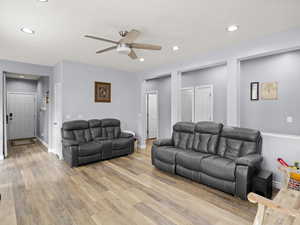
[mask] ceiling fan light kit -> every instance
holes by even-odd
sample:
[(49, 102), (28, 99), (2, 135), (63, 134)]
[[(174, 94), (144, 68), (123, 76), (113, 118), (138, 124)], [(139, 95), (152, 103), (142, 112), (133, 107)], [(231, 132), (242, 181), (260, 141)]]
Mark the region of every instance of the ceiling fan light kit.
[(129, 44), (124, 44), (122, 43), (118, 45), (116, 51), (117, 49), (117, 52), (122, 54), (127, 55), (131, 52), (131, 48), (127, 45)]
[(102, 50), (97, 51), (96, 54), (102, 53), (105, 52), (116, 49), (117, 52), (121, 54), (127, 55), (132, 59), (136, 59), (138, 58), (134, 50), (134, 49), (155, 50), (161, 50), (162, 48), (161, 46), (148, 44), (134, 43), (135, 40), (139, 37), (140, 33), (138, 30), (133, 30), (129, 31), (131, 32), (125, 31), (120, 31), (119, 33), (122, 38), (118, 41), (115, 41), (104, 38), (89, 35), (85, 35), (84, 37), (92, 39), (98, 40), (115, 44), (115, 46), (112, 46)]

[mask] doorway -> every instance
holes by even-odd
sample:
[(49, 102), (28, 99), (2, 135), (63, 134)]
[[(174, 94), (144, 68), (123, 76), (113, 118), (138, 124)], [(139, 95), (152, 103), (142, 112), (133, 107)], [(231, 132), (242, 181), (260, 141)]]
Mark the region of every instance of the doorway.
[(14, 149), (15, 146), (22, 146), (38, 143), (38, 142), (43, 145), (46, 151), (48, 148), (48, 133), (49, 128), (48, 124), (50, 119), (48, 102), (49, 94), (49, 77), (33, 75), (20, 74), (5, 72), (4, 75), (4, 111), (6, 126), (4, 126), (4, 136), (5, 140), (4, 149), (4, 156), (6, 157), (10, 155), (10, 151)]
[(158, 113), (158, 91), (152, 91), (146, 93), (146, 105), (147, 125), (146, 130), (147, 128), (147, 139), (154, 139), (158, 137)]

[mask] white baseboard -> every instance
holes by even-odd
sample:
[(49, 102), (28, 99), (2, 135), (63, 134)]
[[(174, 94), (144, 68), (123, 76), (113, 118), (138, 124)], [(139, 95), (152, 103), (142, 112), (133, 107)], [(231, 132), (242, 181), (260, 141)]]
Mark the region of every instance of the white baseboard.
[(49, 152), (49, 148), (47, 143), (43, 141), (40, 137), (36, 136), (36, 137), (48, 150)]

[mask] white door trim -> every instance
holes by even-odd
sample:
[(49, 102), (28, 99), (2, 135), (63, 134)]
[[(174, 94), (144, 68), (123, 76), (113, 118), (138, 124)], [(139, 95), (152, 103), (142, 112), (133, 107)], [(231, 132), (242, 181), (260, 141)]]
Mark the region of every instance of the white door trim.
[[(181, 91), (184, 90), (192, 90), (192, 121), (195, 122), (195, 87), (191, 86), (192, 87), (184, 87), (180, 89)], [(183, 99), (181, 98), (180, 98), (181, 100)], [(180, 106), (182, 105), (181, 103)], [(182, 122), (182, 117), (181, 120)]]
[[(34, 137), (38, 136), (37, 135), (37, 93), (35, 92), (7, 92), (7, 96), (9, 94), (13, 94), (28, 95), (33, 95), (34, 97), (34, 119), (35, 117), (34, 122)], [(7, 139), (8, 141), (8, 138)]]
[(147, 133), (148, 127), (148, 94), (156, 94), (157, 96), (157, 128), (156, 137), (159, 138), (159, 94), (158, 90), (148, 90), (150, 91), (145, 91), (145, 96), (144, 96), (146, 100), (146, 111), (145, 109), (146, 114), (145, 119), (146, 117), (146, 127), (145, 131), (146, 135), (146, 139), (148, 139), (148, 131)]
[(195, 93), (196, 89), (209, 88), (210, 88), (211, 92), (211, 107), (210, 105), (211, 110), (211, 114), (210, 117), (212, 122), (214, 120), (213, 116), (214, 112), (213, 114), (214, 106), (213, 108), (214, 104), (214, 98), (213, 85), (211, 84), (207, 85), (204, 85), (196, 86), (194, 92), (194, 102), (195, 100)]

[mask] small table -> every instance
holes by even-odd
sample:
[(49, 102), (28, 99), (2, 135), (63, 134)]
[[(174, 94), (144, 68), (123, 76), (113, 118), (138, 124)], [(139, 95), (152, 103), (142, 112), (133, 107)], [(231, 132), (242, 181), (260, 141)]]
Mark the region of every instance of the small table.
[(270, 199), (272, 198), (272, 181), (273, 179), (272, 172), (266, 170), (262, 170), (253, 178), (252, 183), (252, 192), (256, 193)]

